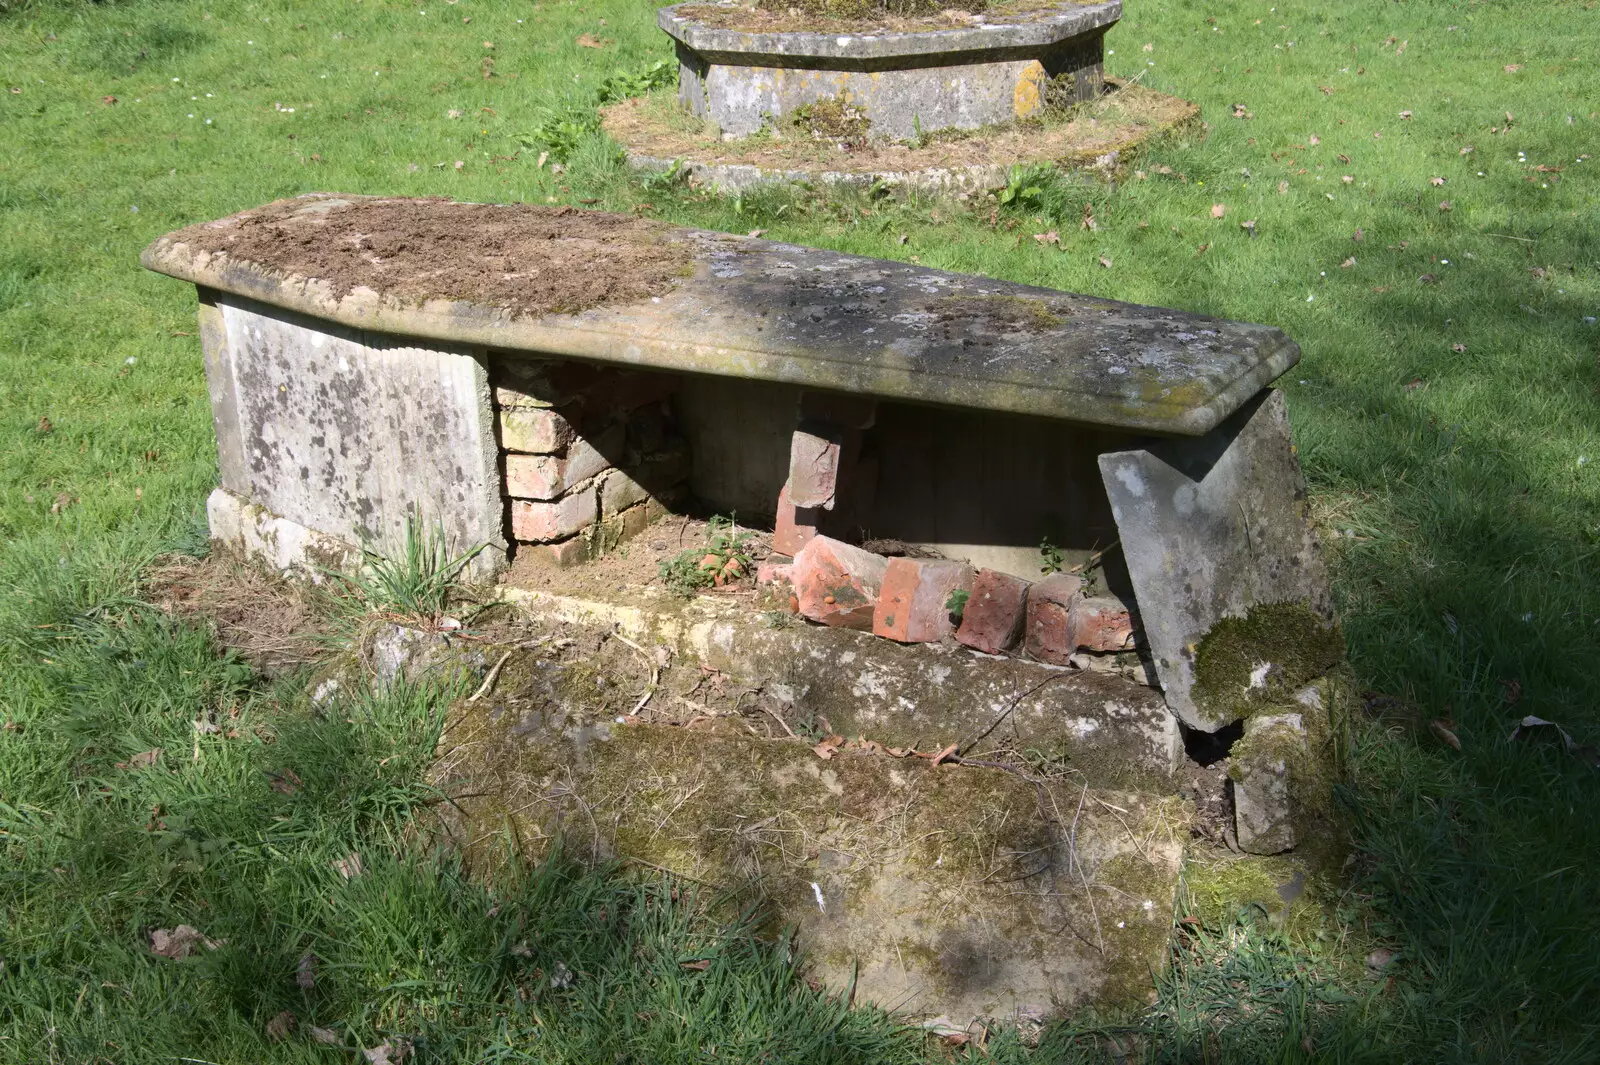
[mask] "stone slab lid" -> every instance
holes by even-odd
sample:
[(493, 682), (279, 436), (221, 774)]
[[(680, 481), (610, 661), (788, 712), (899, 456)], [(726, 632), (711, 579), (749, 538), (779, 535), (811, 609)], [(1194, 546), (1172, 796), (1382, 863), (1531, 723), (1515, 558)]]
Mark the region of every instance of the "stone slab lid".
[[(313, 318), (379, 333), (672, 371), (785, 383), (915, 403), (1013, 413), (1131, 431), (1184, 436), (1203, 435), (1299, 360), (1299, 347), (1278, 329), (829, 251), (574, 209), (312, 194), (168, 234), (146, 248), (141, 262), (154, 271)], [(440, 219), (494, 223), (492, 247), (473, 246), (480, 230), (459, 226), (445, 243), (400, 254), (369, 246), (361, 227), (345, 224), (376, 208), (405, 210), (403, 238), (437, 232)], [(597, 284), (618, 274), (613, 247), (638, 249), (643, 241), (670, 258), (638, 286)], [(568, 281), (598, 279), (585, 309), (548, 310), (540, 286), (540, 266)], [(366, 283), (332, 280), (337, 269), (293, 268), (307, 262), (338, 263), (340, 254), (363, 270)], [(275, 238), (255, 242), (254, 259), (227, 249), (246, 228)], [(506, 242), (523, 226), (539, 239)]]
[[(972, 62), (975, 58), (1004, 59), (1014, 52), (1037, 53), (1040, 49), (1109, 27), (1122, 17), (1121, 0), (1086, 3), (1067, 1), (1048, 13), (1033, 11), (1008, 19), (1004, 13), (975, 17), (971, 26), (910, 31), (834, 32), (753, 32), (712, 26), (694, 17), (694, 12), (716, 5), (692, 2), (663, 8), (658, 12), (658, 26), (669, 35), (714, 62), (783, 66), (805, 58), (849, 62), (915, 57), (941, 56), (941, 63)], [(825, 65), (843, 69), (840, 62)]]

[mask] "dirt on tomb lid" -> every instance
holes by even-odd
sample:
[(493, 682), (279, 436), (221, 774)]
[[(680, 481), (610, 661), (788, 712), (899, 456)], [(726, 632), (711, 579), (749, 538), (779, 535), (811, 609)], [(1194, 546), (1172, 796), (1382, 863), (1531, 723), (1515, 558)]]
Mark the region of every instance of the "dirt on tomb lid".
[(402, 300), (452, 299), (505, 308), (519, 315), (571, 313), (604, 304), (635, 301), (663, 294), (691, 273), (693, 250), (674, 227), (649, 219), (566, 207), (458, 203), (441, 198), (408, 199), (301, 197), (278, 201), (216, 222), (194, 225), (171, 235), (169, 242), (251, 263), (276, 275), (297, 275), (326, 282), (337, 300), (362, 287)]
[(865, 140), (841, 150), (837, 144), (788, 129), (724, 142), (713, 126), (680, 110), (675, 99), (662, 94), (627, 99), (601, 109), (603, 131), (630, 150), (665, 159), (686, 159), (707, 165), (747, 165), (775, 171), (852, 172), (912, 172), (1003, 163), (1051, 163), (1070, 167), (1090, 164), (1108, 153), (1128, 149), (1157, 132), (1179, 127), (1198, 116), (1196, 105), (1159, 91), (1107, 78), (1107, 93), (1064, 114), (971, 131), (949, 130), (930, 135), (920, 148), (906, 143)]
[(1097, 2), (1090, 0), (965, 0), (949, 3), (917, 3), (910, 0), (802, 0), (796, 3), (781, 0), (751, 5), (701, 4), (677, 8), (676, 14), (712, 28), (751, 33), (845, 32), (854, 34), (923, 32), (969, 28), (981, 25), (1011, 25), (1032, 22), (1060, 13), (1065, 8)]

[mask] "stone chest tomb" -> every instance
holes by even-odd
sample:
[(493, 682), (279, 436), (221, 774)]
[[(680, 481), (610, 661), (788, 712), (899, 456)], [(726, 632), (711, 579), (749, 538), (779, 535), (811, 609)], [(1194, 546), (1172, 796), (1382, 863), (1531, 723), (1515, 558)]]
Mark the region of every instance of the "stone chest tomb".
[[(515, 568), (576, 574), (669, 515), (728, 513), (765, 530), (757, 590), (681, 603), (654, 589), (543, 582), (539, 593), (506, 589), (536, 619), (656, 646), (655, 680), (679, 658), (748, 686), (790, 734), (752, 740), (752, 728), (691, 743), (667, 725), (573, 694), (558, 666), (534, 662), (448, 738), (450, 772), (500, 782), (496, 810), (521, 809), (518, 832), (545, 839), (562, 819), (616, 802), (616, 822), (593, 849), (712, 879), (750, 876), (803, 931), (826, 977), (849, 976), (872, 1002), (953, 1016), (1038, 1011), (1127, 998), (1159, 960), (1183, 843), (1175, 780), (1185, 731), (1208, 734), (1245, 718), (1287, 739), (1236, 775), (1238, 845), (1270, 853), (1296, 843), (1295, 771), (1341, 653), (1281, 396), (1268, 387), (1300, 354), (1277, 329), (624, 217), (562, 209), (311, 195), (178, 231), (146, 249), (145, 265), (196, 285), (222, 480), (209, 505), (213, 538), (283, 570), (360, 564), (360, 550), (393, 551), (413, 521), (437, 522), (456, 550), (483, 544), (477, 577)], [(875, 850), (845, 827), (862, 807), (904, 793), (879, 819), (917, 840), (957, 801), (969, 823), (932, 859), (924, 845)], [(1055, 751), (1068, 776), (1044, 781), (993, 766), (1002, 733), (1011, 749)], [(1054, 886), (1023, 895), (997, 886), (1019, 865)], [(796, 747), (793, 722), (824, 720), (836, 735)], [(789, 817), (799, 837), (758, 833)]]

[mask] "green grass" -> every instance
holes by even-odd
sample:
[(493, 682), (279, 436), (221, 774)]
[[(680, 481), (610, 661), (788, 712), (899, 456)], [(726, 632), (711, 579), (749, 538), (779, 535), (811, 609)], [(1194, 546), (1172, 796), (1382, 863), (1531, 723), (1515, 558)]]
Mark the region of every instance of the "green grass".
[[(417, 829), (425, 758), (444, 692), (367, 693), (315, 714), (294, 681), (268, 685), (194, 631), (136, 604), (137, 575), (157, 550), (189, 545), (216, 469), (191, 293), (136, 266), (139, 248), (166, 230), (312, 189), (647, 208), (657, 217), (1283, 326), (1305, 354), (1284, 381), (1355, 664), (1365, 684), (1452, 723), (1462, 751), (1376, 716), (1354, 730), (1340, 802), (1354, 845), (1343, 902), (1315, 932), (1244, 924), (1181, 936), (1152, 1013), (1052, 1031), (1033, 1052), (1000, 1035), (987, 1048), (998, 1061), (1064, 1061), (1124, 1046), (1151, 1060), (1589, 1061), (1600, 1055), (1597, 773), (1562, 752), (1506, 742), (1524, 712), (1558, 720), (1583, 743), (1600, 742), (1600, 420), (1600, 261), (1597, 184), (1600, 23), (1593, 0), (1326, 0), (1307, 4), (1130, 0), (1108, 67), (1200, 102), (1209, 129), (1148, 147), (1122, 186), (1058, 179), (991, 221), (990, 208), (764, 193), (729, 202), (628, 178), (587, 122), (602, 82), (671, 56), (645, 3), (0, 3), (0, 110), (0, 708), (0, 1061), (354, 1060), (303, 1038), (268, 1046), (262, 1026), (282, 1009), (367, 1046), (409, 1033), (426, 1061), (916, 1061), (956, 1054), (806, 991), (782, 953), (723, 923), (711, 900), (672, 903), (665, 886), (553, 864), (500, 884), (471, 881)], [(184, 922), (226, 944), (181, 962), (151, 956), (145, 933)], [(567, 172), (535, 168), (540, 130), (576, 118)], [(1366, 980), (1357, 944), (1379, 939), (1396, 951), (1392, 982)], [(294, 967), (307, 950), (321, 958), (315, 988), (297, 988)], [(347, 883), (330, 863), (355, 851), (366, 871)], [(580, 975), (567, 989), (548, 986), (557, 960)], [(196, 733), (207, 713), (241, 734)], [(574, 44), (580, 32), (614, 40), (598, 51)], [(159, 746), (152, 768), (116, 768)]]

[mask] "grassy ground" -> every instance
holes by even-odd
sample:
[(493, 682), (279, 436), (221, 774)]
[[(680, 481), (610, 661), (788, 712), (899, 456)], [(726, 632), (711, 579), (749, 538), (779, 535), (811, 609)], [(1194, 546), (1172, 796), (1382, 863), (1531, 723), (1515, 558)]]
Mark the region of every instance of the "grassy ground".
[[(197, 513), (216, 472), (190, 292), (136, 268), (139, 248), (161, 232), (286, 195), (315, 190), (590, 203), (714, 227), (1276, 324), (1301, 341), (1306, 358), (1284, 381), (1358, 672), (1381, 698), (1351, 739), (1342, 814), (1355, 843), (1344, 900), (1321, 926), (1284, 933), (1248, 920), (1180, 927), (1157, 1008), (1116, 1028), (1060, 1028), (1030, 1052), (999, 1036), (985, 1051), (1000, 1060), (1050, 1062), (1124, 1050), (1156, 1060), (1588, 1061), (1600, 1057), (1596, 770), (1555, 747), (1507, 742), (1523, 713), (1559, 721), (1582, 743), (1600, 743), (1599, 469), (1600, 226), (1596, 214), (1600, 23), (1593, 1), (1129, 0), (1109, 68), (1200, 102), (1209, 130), (1149, 148), (1121, 187), (1057, 180), (1012, 211), (765, 194), (732, 203), (626, 177), (588, 123), (603, 79), (670, 57), (647, 4), (453, 2), (0, 3), (0, 12), (0, 574), (0, 1061), (358, 1060), (308, 1037), (312, 1024), (368, 1049), (410, 1034), (427, 1061), (914, 1061), (985, 1052), (940, 1047), (808, 992), (779, 948), (763, 947), (666, 888), (554, 865), (499, 884), (470, 883), (414, 829), (441, 691), (364, 694), (316, 716), (294, 681), (257, 678), (203, 634), (137, 603), (137, 578), (157, 551), (199, 544)], [(178, 962), (152, 955), (146, 932), (188, 923), (223, 944)], [(1347, 944), (1377, 938), (1395, 953), (1381, 980), (1368, 980)], [(300, 1020), (294, 1037), (271, 1045), (266, 1025), (286, 1009)], [(534, 165), (541, 151), (570, 156), (564, 174)], [(332, 864), (355, 853), (364, 871), (348, 881)]]

